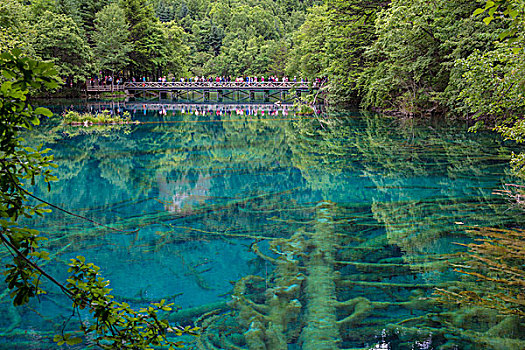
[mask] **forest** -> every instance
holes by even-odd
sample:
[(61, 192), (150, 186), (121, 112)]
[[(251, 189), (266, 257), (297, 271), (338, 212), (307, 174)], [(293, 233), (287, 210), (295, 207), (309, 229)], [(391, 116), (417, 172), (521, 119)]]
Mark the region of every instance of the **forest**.
[(270, 75), (281, 76), (330, 77), (330, 102), (398, 112), (405, 115), (452, 114), (482, 117), (498, 115), (505, 119), (521, 112), (523, 107), (523, 1), (480, 2), (460, 0), (428, 2), (424, 1), (408, 1), (307, 0), (216, 0), (39, 0), (33, 1), (7, 0), (0, 3), (0, 48), (19, 47), (30, 56), (55, 62), (61, 77), (71, 86), (81, 87), (92, 76), (114, 75), (128, 78), (146, 76), (153, 80), (160, 77)]
[[(446, 116), (453, 118), (472, 118), (478, 120), (473, 131), (487, 124), (508, 138), (521, 142), (525, 124), (518, 119), (525, 109), (524, 89), (525, 65), (523, 51), (524, 0), (480, 1), (452, 0), (427, 1), (311, 0), (59, 0), (4, 0), (0, 5), (0, 48), (18, 48), (31, 57), (54, 62), (65, 85), (66, 94), (78, 93), (90, 77), (114, 76), (123, 79), (146, 77), (154, 81), (160, 77), (171, 79), (198, 76), (272, 76), (328, 77), (330, 84), (325, 88), (329, 104), (357, 107), (408, 117)], [(525, 162), (524, 157), (515, 157), (513, 164), (520, 169)]]

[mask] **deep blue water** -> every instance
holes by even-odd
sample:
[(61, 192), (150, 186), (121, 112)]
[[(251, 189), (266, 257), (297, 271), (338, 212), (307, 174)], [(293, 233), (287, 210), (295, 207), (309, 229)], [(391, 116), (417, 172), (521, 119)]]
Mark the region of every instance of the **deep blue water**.
[[(355, 318), (337, 326), (337, 339), (319, 341), (318, 348), (483, 349), (488, 345), (463, 330), (477, 330), (480, 337), (498, 322), (494, 316), (453, 324), (447, 306), (427, 302), (435, 287), (446, 288), (462, 278), (443, 263), (449, 254), (463, 249), (454, 242), (470, 242), (464, 227), (522, 227), (525, 217), (510, 201), (492, 192), (518, 180), (511, 175), (508, 164), (510, 152), (517, 147), (490, 133), (468, 134), (466, 124), (416, 123), (350, 112), (317, 116), (297, 116), (286, 108), (271, 106), (175, 106), (140, 103), (114, 106), (117, 113), (126, 110), (142, 124), (99, 128), (59, 127), (53, 119), (27, 136), (31, 143), (44, 143), (56, 157), (58, 181), (48, 193), (45, 185), (35, 187), (35, 194), (65, 209), (122, 231), (110, 230), (58, 211), (27, 223), (49, 237), (47, 247), (55, 259), (45, 268), (62, 281), (66, 280), (65, 266), (70, 258), (81, 254), (101, 268), (117, 298), (138, 307), (165, 298), (186, 310), (208, 305), (221, 310), (218, 317), (209, 321), (200, 342), (189, 346), (201, 349), (240, 347), (257, 348), (242, 338), (253, 325), (247, 304), (231, 303), (235, 283), (249, 275), (261, 276), (264, 282), (253, 282), (246, 295), (258, 304), (272, 304), (267, 296), (294, 278), (254, 253), (254, 242), (271, 259), (297, 258), (303, 276), (314, 276), (312, 255), (319, 249), (333, 253), (329, 279), (318, 282), (332, 285), (328, 298), (357, 301), (355, 306), (332, 308), (335, 321), (354, 314)], [(78, 328), (78, 320), (72, 317), (69, 302), (51, 285), (48, 293), (26, 307), (14, 309), (4, 291), (0, 300), (0, 348), (23, 349), (56, 348), (50, 339), (65, 326), (67, 330)], [(306, 329), (312, 321), (315, 297), (307, 285), (306, 281), (291, 298), (303, 307), (281, 331), (289, 349), (308, 348), (318, 335)], [(199, 316), (197, 311), (185, 317), (171, 316), (184, 324)], [(267, 340), (271, 338), (268, 328), (273, 314), (262, 321)], [(467, 311), (459, 309), (457, 318), (467, 319)], [(405, 303), (417, 299), (423, 302), (409, 306)], [(218, 340), (217, 335), (225, 333), (227, 340)], [(360, 306), (367, 311), (357, 315)]]

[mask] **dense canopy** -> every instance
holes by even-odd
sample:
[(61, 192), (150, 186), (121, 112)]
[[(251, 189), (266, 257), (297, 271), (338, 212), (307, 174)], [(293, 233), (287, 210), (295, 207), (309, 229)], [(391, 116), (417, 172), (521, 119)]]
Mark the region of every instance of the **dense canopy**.
[(78, 0), (4, 0), (0, 5), (0, 48), (19, 47), (30, 56), (55, 62), (60, 74), (70, 87), (78, 89), (91, 77), (115, 76), (124, 79), (177, 79), (198, 76), (300, 76), (308, 78), (326, 76), (330, 79), (330, 101), (396, 112), (406, 115), (447, 114), (506, 118), (522, 111), (523, 97), (523, 49), (523, 1), (493, 2), (486, 3), (461, 0), (420, 1), (313, 0)]
[[(31, 56), (55, 62), (62, 77), (73, 86), (81, 86), (89, 77), (111, 75), (129, 79), (169, 77), (264, 75), (317, 77), (326, 76), (331, 79), (331, 101), (400, 112), (406, 115), (436, 113), (473, 114), (492, 115), (504, 108), (505, 112), (518, 111), (519, 101), (508, 94), (507, 102), (501, 100), (492, 85), (490, 93), (479, 96), (479, 91), (486, 90), (496, 76), (506, 76), (500, 95), (511, 84), (510, 92), (520, 94), (520, 74), (505, 74), (506, 68), (513, 71), (522, 69), (523, 23), (520, 1), (487, 3), (486, 11), (483, 3), (461, 0), (420, 1), (314, 0), (77, 0), (4, 0), (0, 6), (0, 48), (20, 47)], [(483, 65), (492, 65), (494, 71), (490, 72)]]

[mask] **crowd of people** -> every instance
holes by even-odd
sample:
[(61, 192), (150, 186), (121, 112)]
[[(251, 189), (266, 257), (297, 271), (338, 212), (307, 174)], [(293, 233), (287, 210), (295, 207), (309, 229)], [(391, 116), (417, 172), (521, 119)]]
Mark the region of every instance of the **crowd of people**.
[(110, 75), (105, 75), (104, 77), (101, 73), (100, 78), (99, 76), (95, 76), (89, 79), (88, 85), (89, 83), (92, 87), (95, 86), (104, 86), (119, 85), (125, 82), (124, 78), (118, 77), (114, 77)]
[[(295, 76), (291, 78), (285, 76), (281, 77), (272, 75), (267, 77), (263, 76), (241, 76), (237, 77), (227, 76), (210, 76), (206, 77), (202, 76), (186, 77), (177, 78), (173, 77), (169, 78), (165, 76), (157, 78), (156, 81), (160, 82), (177, 82), (175, 81), (193, 83), (198, 82), (202, 83), (206, 82), (211, 83), (227, 83), (232, 82), (253, 84), (269, 82), (292, 82), (309, 83), (308, 78), (298, 78)], [(133, 77), (128, 80), (122, 77), (114, 77), (109, 75), (103, 76), (102, 74), (99, 76), (91, 77), (88, 83), (92, 87), (97, 86), (120, 85), (127, 81), (136, 82), (150, 82), (155, 81), (145, 76), (138, 79)], [(314, 86), (320, 86), (328, 80), (326, 76), (321, 78), (317, 77), (312, 82)]]
[(194, 77), (184, 77), (180, 78), (179, 82), (214, 82), (218, 83), (237, 82), (253, 83), (262, 82), (260, 83), (269, 82), (287, 82), (291, 81), (295, 82), (299, 81), (304, 82), (308, 80), (301, 78), (298, 81), (297, 77), (293, 77), (292, 79), (285, 77), (280, 78), (276, 76), (270, 76), (266, 78), (266, 80), (264, 76), (244, 76), (238, 77), (226, 76), (206, 77), (208, 78), (196, 76)]

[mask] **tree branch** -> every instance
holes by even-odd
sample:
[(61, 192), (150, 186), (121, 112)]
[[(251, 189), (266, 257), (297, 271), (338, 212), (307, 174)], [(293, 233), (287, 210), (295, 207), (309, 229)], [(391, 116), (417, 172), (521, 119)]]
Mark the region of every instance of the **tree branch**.
[(40, 274), (44, 276), (49, 280), (56, 285), (72, 300), (74, 300), (72, 292), (53, 277), (46, 272), (35, 263), (28, 258), (13, 245), (10, 241), (4, 234), (3, 232), (0, 232), (0, 238), (3, 243), (25, 261), (32, 267), (36, 270), (40, 272)]

